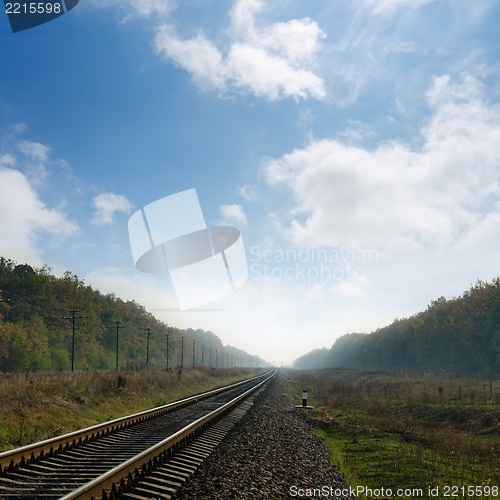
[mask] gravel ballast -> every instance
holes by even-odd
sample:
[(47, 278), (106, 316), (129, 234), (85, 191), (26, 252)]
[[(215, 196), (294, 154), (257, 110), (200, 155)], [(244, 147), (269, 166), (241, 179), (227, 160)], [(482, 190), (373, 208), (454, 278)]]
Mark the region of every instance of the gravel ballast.
[(269, 388), (261, 395), (239, 423), (234, 427), (214, 452), (202, 465), (194, 476), (177, 494), (176, 498), (184, 500), (201, 499), (272, 499), (309, 498), (335, 498), (350, 499), (349, 488), (344, 482), (342, 472), (328, 459), (328, 451), (322, 440), (314, 434), (313, 426), (296, 413), (308, 410), (295, 410), (296, 401), (289, 395), (286, 376), (280, 373)]

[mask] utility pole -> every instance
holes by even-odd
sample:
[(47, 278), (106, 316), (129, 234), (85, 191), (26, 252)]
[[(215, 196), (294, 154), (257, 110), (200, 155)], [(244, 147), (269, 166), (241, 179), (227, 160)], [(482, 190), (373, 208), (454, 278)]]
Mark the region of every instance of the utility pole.
[(166, 367), (168, 371), (169, 365), (169, 333), (167, 333), (167, 337), (166, 354)]
[(196, 343), (194, 339), (193, 340), (193, 369), (195, 366), (195, 345)]
[(210, 346), (209, 351), (209, 366), (212, 367), (212, 346)]
[(202, 344), (202, 352), (201, 365), (204, 366), (204, 356), (205, 344)]
[(71, 315), (70, 317), (65, 317), (62, 319), (68, 319), (72, 321), (72, 349), (71, 368), (72, 373), (74, 370), (75, 347), (75, 320), (78, 319), (84, 318), (84, 316), (76, 316), (76, 313), (80, 311), (78, 309), (74, 309), (69, 311)]
[(115, 321), (115, 326), (110, 326), (107, 328), (116, 328), (116, 370), (120, 369), (119, 368), (119, 329), (121, 328), (125, 328), (125, 325), (121, 325), (119, 324), (123, 322), (121, 321)]
[(215, 354), (215, 368), (217, 368), (218, 362), (218, 351), (216, 347)]
[(181, 367), (183, 367), (184, 351), (184, 338), (182, 335), (181, 340)]
[(147, 328), (147, 352), (146, 367), (148, 370), (149, 366), (149, 349), (150, 333), (150, 328)]

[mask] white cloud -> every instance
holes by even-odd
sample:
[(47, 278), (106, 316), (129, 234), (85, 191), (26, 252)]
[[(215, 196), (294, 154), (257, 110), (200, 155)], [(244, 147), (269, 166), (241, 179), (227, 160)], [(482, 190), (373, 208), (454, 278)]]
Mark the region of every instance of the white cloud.
[[(49, 160), (50, 147), (34, 141), (22, 140), (16, 144), (17, 149), (24, 155), (21, 159), (20, 165), (30, 178), (32, 183), (41, 184), (47, 179), (48, 173), (47, 165)], [(18, 131), (21, 132), (25, 130), (22, 126)]]
[(29, 129), (28, 128), (26, 124), (21, 122), (14, 125), (13, 125), (11, 134), (7, 135), (11, 137), (15, 137), (19, 134), (24, 132)]
[(230, 13), (231, 19), (231, 29), (235, 38), (255, 47), (263, 47), (289, 61), (298, 62), (310, 62), (311, 56), (319, 51), (320, 47), (319, 41), (325, 37), (317, 23), (308, 17), (301, 19), (295, 19), (285, 22), (278, 22), (273, 24), (256, 27), (257, 14), (264, 11), (264, 3), (259, 0), (241, 0), (236, 2)]
[(132, 206), (131, 204), (124, 195), (119, 195), (112, 193), (102, 193), (94, 198), (93, 205), (95, 209), (94, 217), (93, 217), (92, 222), (98, 225), (113, 224), (113, 217), (118, 213), (130, 213)]
[(350, 145), (332, 139), (314, 140), (305, 149), (298, 149), (278, 159), (268, 159), (262, 167), (268, 184), (286, 183), (293, 194), (293, 205), (282, 223), (286, 235), (296, 243), (323, 245), (380, 245), (384, 247), (405, 247), (416, 248), (429, 245), (443, 248), (458, 242), (473, 230), (491, 221), (500, 197), (499, 174), (500, 113), (498, 105), (493, 106), (483, 100), (480, 82), (467, 75), (458, 83), (453, 84), (448, 76), (436, 78), (427, 95), (429, 104), (434, 108), (434, 115), (427, 127), (422, 130), (423, 145), (415, 149), (401, 142), (383, 143), (372, 150)]
[(245, 186), (238, 188), (238, 193), (244, 198), (249, 201), (254, 201), (258, 199), (259, 199), (259, 194), (252, 188), (246, 185)]
[(31, 159), (41, 162), (46, 162), (48, 158), (48, 153), (50, 152), (50, 148), (40, 143), (32, 141), (22, 140), (17, 145), (18, 149), (27, 156)]
[(373, 12), (378, 13), (391, 13), (400, 8), (417, 8), (427, 4), (435, 2), (441, 0), (365, 0), (366, 4), (373, 9)]
[(78, 227), (76, 223), (70, 220), (63, 210), (64, 201), (60, 199), (58, 208), (51, 208), (46, 205), (37, 189), (40, 185), (45, 184), (49, 176), (49, 169), (52, 164), (49, 158), (51, 148), (39, 142), (19, 139), (19, 135), (27, 130), (27, 126), (22, 123), (13, 126), (1, 139), (0, 143), (3, 150), (0, 154), (0, 255), (38, 265), (42, 264), (43, 247), (76, 233)]
[(391, 53), (408, 54), (417, 52), (420, 50), (417, 44), (413, 41), (398, 41), (392, 42), (387, 44), (384, 48), (384, 52)]
[(170, 0), (128, 0), (125, 4), (128, 4), (133, 11), (140, 17), (147, 18), (153, 15), (163, 15), (167, 14), (172, 10), (173, 6), (173, 2)]
[(358, 120), (349, 120), (345, 123), (350, 127), (344, 130), (340, 135), (346, 142), (351, 143), (359, 143), (368, 138), (376, 136), (376, 134), (373, 130), (372, 127)]
[(32, 187), (27, 177), (19, 171), (9, 168), (0, 168), (0, 254), (18, 261), (26, 261), (37, 265), (41, 265), (41, 251), (37, 246), (37, 239), (43, 234), (58, 238), (64, 238), (74, 234), (77, 228), (76, 224), (68, 220), (67, 216), (60, 210), (47, 208)]
[(246, 227), (248, 224), (247, 218), (240, 204), (226, 204), (219, 207), (219, 211), (223, 219), (222, 219), (221, 223), (227, 225), (235, 225), (241, 227)]
[(263, 10), (263, 2), (260, 0), (239, 0), (234, 3), (230, 13), (231, 21), (231, 27), (239, 36), (250, 39), (256, 37), (255, 19), (257, 14)]
[(155, 38), (155, 45), (157, 52), (161, 54), (189, 72), (193, 74), (193, 80), (203, 88), (210, 89), (223, 89), (226, 81), (226, 77), (221, 55), (216, 47), (210, 41), (206, 39), (204, 34), (201, 32), (194, 38), (187, 40), (180, 40), (171, 26), (164, 26), (159, 28)]
[(4, 155), (0, 155), (0, 167), (11, 167), (15, 165), (16, 161), (13, 155), (9, 154), (2, 154)]
[(174, 7), (174, 3), (170, 0), (91, 0), (92, 5), (98, 8), (116, 8), (123, 16), (122, 21), (127, 22), (136, 18), (141, 18), (145, 19), (153, 17), (160, 17), (167, 16)]
[(282, 57), (270, 55), (263, 47), (255, 47), (248, 44), (236, 43), (231, 47), (226, 63), (227, 73), (237, 88), (249, 91), (256, 96), (274, 100), (288, 97), (299, 98), (306, 98), (310, 96), (318, 98), (324, 98), (326, 93), (323, 87), (323, 81), (310, 71), (292, 66), (288, 60)]
[(292, 97), (296, 99), (311, 97), (321, 99), (326, 96), (323, 80), (314, 73), (315, 57), (320, 48), (320, 40), (325, 37), (317, 23), (309, 18), (271, 24), (258, 21), (257, 16), (263, 9), (263, 2), (256, 0), (238, 0), (230, 12), (231, 19), (227, 55), (223, 55), (222, 51), (201, 31), (194, 37), (184, 40), (178, 37), (173, 27), (165, 25), (158, 28), (154, 43), (157, 53), (191, 73), (194, 81), (204, 89), (215, 89), (224, 92), (231, 88), (237, 91), (249, 92), (259, 97), (274, 100)]

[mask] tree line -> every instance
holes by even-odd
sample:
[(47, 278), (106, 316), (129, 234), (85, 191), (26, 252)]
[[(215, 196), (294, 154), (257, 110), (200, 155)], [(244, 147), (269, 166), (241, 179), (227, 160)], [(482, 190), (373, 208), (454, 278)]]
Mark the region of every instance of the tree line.
[[(218, 367), (241, 366), (262, 366), (266, 363), (261, 359), (235, 347), (223, 345), (219, 337), (212, 332), (189, 328), (184, 330), (169, 326), (157, 319), (141, 305), (133, 301), (125, 301), (112, 294), (101, 294), (69, 271), (57, 278), (48, 267), (34, 268), (27, 264), (19, 264), (0, 256), (0, 371), (9, 371), (70, 369), (73, 361), (75, 369), (108, 369), (117, 367), (117, 325), (118, 329), (118, 357), (119, 367), (142, 366), (146, 365), (167, 367), (201, 365)], [(73, 356), (73, 313), (75, 317), (75, 339)]]
[(336, 367), (345, 367), (367, 369), (376, 369), (428, 371), (436, 371), (443, 370), (460, 373), (481, 373), (491, 375), (500, 375), (500, 278), (496, 277), (491, 283), (479, 281), (460, 297), (448, 300), (443, 297), (431, 302), (427, 309), (408, 318), (394, 320), (392, 324), (368, 334), (360, 333), (351, 333), (342, 336), (335, 341), (331, 348), (317, 349), (306, 354), (294, 361), (294, 367), (301, 369)]

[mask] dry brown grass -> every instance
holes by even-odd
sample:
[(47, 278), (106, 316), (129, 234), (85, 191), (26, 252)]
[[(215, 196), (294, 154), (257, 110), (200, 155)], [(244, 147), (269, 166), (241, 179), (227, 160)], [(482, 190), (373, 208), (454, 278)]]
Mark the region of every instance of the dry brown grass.
[(218, 369), (206, 367), (187, 368), (136, 370), (103, 371), (51, 372), (0, 374), (0, 451), (2, 451), (58, 435), (160, 405), (215, 388), (256, 374), (258, 370), (247, 368)]

